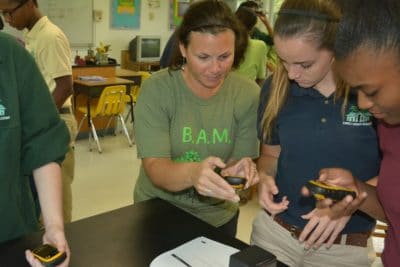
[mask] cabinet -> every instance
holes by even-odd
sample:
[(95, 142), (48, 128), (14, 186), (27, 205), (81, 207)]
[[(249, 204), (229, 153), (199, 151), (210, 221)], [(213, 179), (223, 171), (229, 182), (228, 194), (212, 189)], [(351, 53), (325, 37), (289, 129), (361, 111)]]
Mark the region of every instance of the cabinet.
[(130, 56), (130, 54), (128, 50), (122, 50), (121, 53), (121, 68), (123, 69), (127, 69), (135, 71), (156, 71), (160, 69), (160, 65), (159, 61), (149, 62), (137, 62), (131, 61)]

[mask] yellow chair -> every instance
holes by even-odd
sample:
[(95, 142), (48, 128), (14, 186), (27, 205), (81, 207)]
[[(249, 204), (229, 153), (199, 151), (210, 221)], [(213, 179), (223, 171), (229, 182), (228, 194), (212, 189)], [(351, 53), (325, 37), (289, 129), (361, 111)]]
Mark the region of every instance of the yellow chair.
[(138, 71), (141, 77), (140, 82), (141, 83), (136, 85), (131, 86), (130, 93), (130, 94), (125, 97), (125, 101), (130, 105), (130, 111), (127, 115), (125, 119), (126, 122), (129, 116), (130, 114), (131, 116), (131, 120), (133, 124), (134, 119), (134, 115), (133, 110), (137, 100), (138, 95), (140, 91), (141, 85), (144, 81), (150, 77), (152, 75), (148, 72), (142, 71)]
[[(378, 221), (372, 234), (373, 240), (373, 242), (376, 242), (383, 246), (380, 248), (383, 249), (384, 240), (386, 236), (387, 229), (388, 227), (386, 223)], [(381, 256), (382, 252), (383, 251), (379, 250), (377, 252), (376, 250), (376, 254), (379, 258)]]
[(124, 111), (125, 107), (126, 85), (119, 85), (115, 86), (108, 86), (104, 88), (99, 98), (91, 101), (90, 106), (90, 116), (86, 106), (78, 106), (77, 109), (84, 114), (84, 115), (79, 124), (78, 133), (86, 117), (89, 121), (90, 128), (89, 137), (89, 147), (91, 152), (91, 141), (92, 135), (97, 145), (98, 151), (100, 154), (102, 151), (95, 127), (92, 119), (98, 117), (109, 117), (110, 119), (107, 126), (108, 127), (112, 118), (118, 117), (121, 123), (121, 125), (128, 140), (129, 146), (132, 146), (132, 142), (129, 135), (122, 115)]

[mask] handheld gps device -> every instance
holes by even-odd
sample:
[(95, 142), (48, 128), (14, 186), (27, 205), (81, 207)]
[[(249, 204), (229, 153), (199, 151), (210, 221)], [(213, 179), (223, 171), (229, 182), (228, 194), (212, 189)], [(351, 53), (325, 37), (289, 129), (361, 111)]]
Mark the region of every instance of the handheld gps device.
[(236, 176), (225, 176), (225, 177), (221, 175), (221, 168), (218, 167), (214, 169), (214, 170), (217, 174), (221, 176), (236, 190), (240, 190), (244, 189), (247, 180), (245, 179), (247, 178)]
[(66, 253), (64, 252), (59, 252), (57, 248), (49, 244), (43, 244), (32, 250), (32, 252), (35, 258), (39, 260), (44, 266), (48, 267), (52, 267), (58, 265), (63, 262), (66, 258)]
[(326, 198), (330, 198), (334, 201), (338, 201), (342, 200), (345, 196), (350, 195), (354, 198), (356, 197), (356, 192), (350, 189), (342, 187), (328, 185), (314, 180), (310, 180), (305, 186), (310, 190), (314, 197), (318, 200), (322, 200)]
[(246, 178), (242, 177), (232, 176), (227, 176), (223, 178), (236, 190), (240, 190), (244, 189), (246, 182)]

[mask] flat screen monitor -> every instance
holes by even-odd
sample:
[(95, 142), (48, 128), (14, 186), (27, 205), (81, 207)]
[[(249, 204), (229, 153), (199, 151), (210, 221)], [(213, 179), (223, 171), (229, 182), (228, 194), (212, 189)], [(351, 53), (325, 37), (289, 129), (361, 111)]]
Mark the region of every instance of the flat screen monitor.
[(159, 61), (161, 54), (161, 36), (147, 36), (141, 35), (137, 36), (130, 42), (129, 47), (130, 56), (132, 61), (140, 62)]

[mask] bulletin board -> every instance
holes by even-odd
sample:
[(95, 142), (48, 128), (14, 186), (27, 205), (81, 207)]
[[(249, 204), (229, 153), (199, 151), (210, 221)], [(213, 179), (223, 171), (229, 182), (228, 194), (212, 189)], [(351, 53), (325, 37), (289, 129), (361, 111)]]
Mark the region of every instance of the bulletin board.
[(141, 0), (111, 0), (111, 14), (110, 19), (111, 19), (110, 23), (112, 28), (127, 29), (140, 29), (140, 20)]
[(170, 29), (174, 29), (178, 26), (179, 26), (182, 20), (184, 14), (192, 1), (193, 0), (170, 0), (170, 12), (169, 10)]
[(93, 0), (38, 0), (39, 8), (43, 14), (47, 15), (51, 21), (64, 31), (72, 47), (87, 47), (93, 45)]

